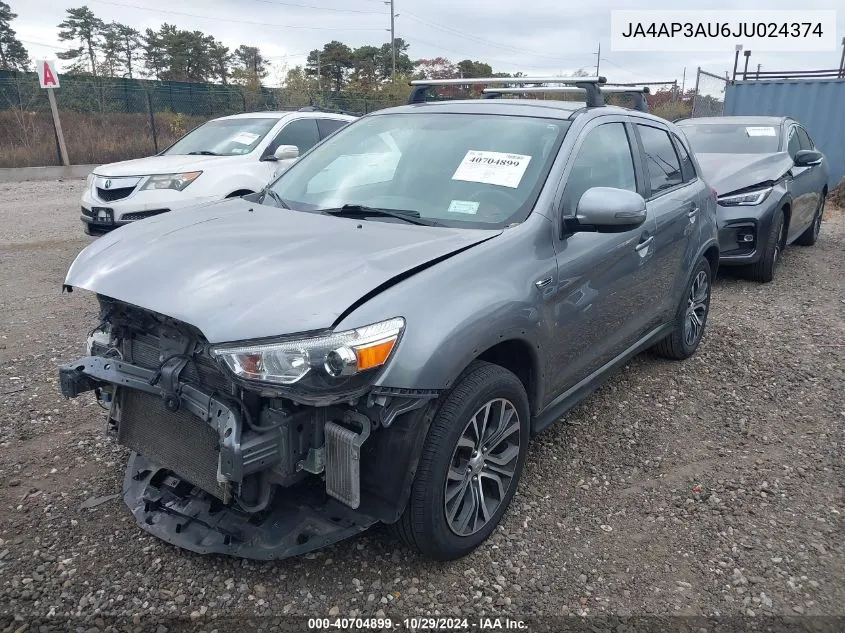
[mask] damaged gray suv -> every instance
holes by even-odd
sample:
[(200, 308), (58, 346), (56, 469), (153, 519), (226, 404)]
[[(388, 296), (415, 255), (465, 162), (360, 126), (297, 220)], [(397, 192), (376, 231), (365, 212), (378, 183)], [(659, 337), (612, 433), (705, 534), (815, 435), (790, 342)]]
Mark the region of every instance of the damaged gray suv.
[(69, 398), (91, 391), (109, 407), (109, 431), (131, 451), (122, 496), (142, 529), (190, 551), (268, 559), (300, 554), (365, 530), (376, 523), (393, 524), (402, 539), (428, 557), (446, 561), (469, 553), (491, 534), (507, 509), (524, 465), (530, 437), (558, 419), (633, 355), (652, 346), (665, 357), (684, 359), (695, 352), (706, 324), (712, 279), (719, 261), (713, 192), (703, 180), (682, 134), (669, 122), (641, 112), (596, 103), (596, 89), (588, 102), (485, 99), (415, 103), (365, 116), (317, 145), (261, 193), (131, 223), (96, 241), (75, 258), (64, 286), (96, 293), (101, 311), (83, 357), (60, 367), (61, 391)]

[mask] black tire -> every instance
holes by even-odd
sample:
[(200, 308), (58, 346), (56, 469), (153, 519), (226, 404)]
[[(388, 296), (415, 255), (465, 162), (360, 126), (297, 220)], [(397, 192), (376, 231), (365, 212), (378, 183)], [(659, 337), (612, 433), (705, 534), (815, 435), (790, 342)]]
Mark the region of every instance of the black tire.
[[(443, 400), (432, 422), (425, 442), (407, 506), (393, 530), (406, 544), (426, 557), (439, 561), (453, 560), (466, 555), (479, 546), (495, 529), (505, 512), (516, 489), (526, 456), (529, 437), (529, 405), (524, 386), (513, 373), (497, 365), (474, 361)], [(453, 465), (459, 450), (472, 450), (457, 447), (473, 417), (489, 402), (500, 398), (512, 404), (518, 418), (519, 429), (508, 435), (513, 441), (518, 436), (519, 445), (512, 477), (498, 505), (484, 524), (473, 533), (462, 536), (453, 530), (447, 517), (446, 493), (447, 473), (456, 471)], [(482, 487), (484, 481), (490, 482), (481, 473), (470, 482), (468, 473), (464, 487), (452, 499), (463, 498), (471, 486)], [(464, 507), (459, 503), (455, 514), (462, 515)], [(470, 473), (472, 467), (467, 463), (465, 472)]]
[(765, 241), (762, 245), (762, 250), (760, 258), (756, 263), (752, 264), (748, 267), (748, 274), (751, 279), (763, 283), (767, 283), (773, 280), (776, 269), (784, 243), (783, 232), (785, 219), (784, 212), (780, 209), (772, 221), (768, 235), (765, 237)]
[(826, 198), (826, 193), (822, 193), (819, 203), (814, 216), (812, 224), (796, 239), (795, 243), (804, 246), (811, 246), (815, 244), (819, 236)]
[[(712, 284), (712, 272), (708, 260), (702, 257), (697, 264), (687, 285), (674, 318), (673, 332), (654, 346), (654, 351), (661, 356), (675, 360), (683, 360), (693, 355), (699, 346), (706, 325), (709, 309)], [(688, 327), (692, 327), (692, 321), (688, 325), (688, 320), (692, 318), (692, 311), (700, 324), (696, 333), (690, 337)], [(703, 297), (700, 294), (698, 283), (703, 280), (705, 284)]]

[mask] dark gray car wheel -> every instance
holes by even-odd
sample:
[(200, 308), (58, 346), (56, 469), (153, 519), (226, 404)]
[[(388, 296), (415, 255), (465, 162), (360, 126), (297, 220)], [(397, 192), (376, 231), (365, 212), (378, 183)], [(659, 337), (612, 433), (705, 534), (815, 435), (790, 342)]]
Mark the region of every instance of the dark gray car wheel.
[(708, 317), (711, 293), (712, 277), (710, 265), (706, 258), (701, 258), (695, 268), (675, 315), (672, 333), (655, 345), (654, 349), (659, 355), (676, 360), (683, 360), (695, 353), (701, 341)]
[(760, 259), (749, 267), (748, 271), (750, 278), (758, 282), (767, 283), (773, 280), (776, 267), (780, 259), (785, 241), (786, 224), (783, 211), (778, 211), (772, 221), (769, 232), (758, 246), (761, 250)]
[(468, 369), (442, 401), (428, 433), (407, 506), (395, 529), (402, 540), (424, 555), (435, 560), (451, 560), (468, 554), (482, 543), (498, 525), (512, 498), (525, 461), (529, 436), (529, 406), (524, 387), (514, 374), (497, 365), (476, 361)]
[(813, 218), (812, 224), (799, 236), (795, 242), (796, 244), (804, 246), (811, 246), (815, 244), (818, 238), (820, 232), (826, 198), (826, 194), (824, 193), (820, 196), (820, 200)]

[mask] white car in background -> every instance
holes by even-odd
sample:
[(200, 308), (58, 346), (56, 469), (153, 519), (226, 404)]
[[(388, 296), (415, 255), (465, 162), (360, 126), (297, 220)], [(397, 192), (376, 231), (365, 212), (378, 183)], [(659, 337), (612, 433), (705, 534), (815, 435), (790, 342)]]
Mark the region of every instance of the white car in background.
[(194, 129), (168, 148), (154, 156), (98, 166), (89, 176), (81, 202), (83, 224), (88, 235), (100, 235), (124, 224), (178, 209), (256, 192), (322, 139), (354, 120), (355, 116), (330, 112), (310, 107), (293, 112), (260, 112), (241, 114), (214, 119)]

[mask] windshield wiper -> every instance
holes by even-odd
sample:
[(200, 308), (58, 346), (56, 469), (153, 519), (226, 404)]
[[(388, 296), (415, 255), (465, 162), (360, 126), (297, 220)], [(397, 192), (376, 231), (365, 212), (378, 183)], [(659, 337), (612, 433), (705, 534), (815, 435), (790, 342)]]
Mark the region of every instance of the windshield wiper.
[(386, 217), (391, 217), (402, 220), (409, 223), (427, 226), (437, 226), (438, 222), (420, 217), (419, 212), (412, 210), (378, 208), (357, 204), (346, 204), (338, 208), (320, 209), (318, 212), (331, 215), (353, 217), (381, 216)]
[(261, 200), (263, 204), (264, 199), (268, 196), (279, 206), (286, 209), (292, 209), (274, 190), (268, 188), (264, 190), (264, 195)]
[(216, 156), (221, 155), (217, 153), (212, 151), (205, 150), (201, 150), (199, 151), (194, 151), (188, 152), (188, 155), (201, 155)]

